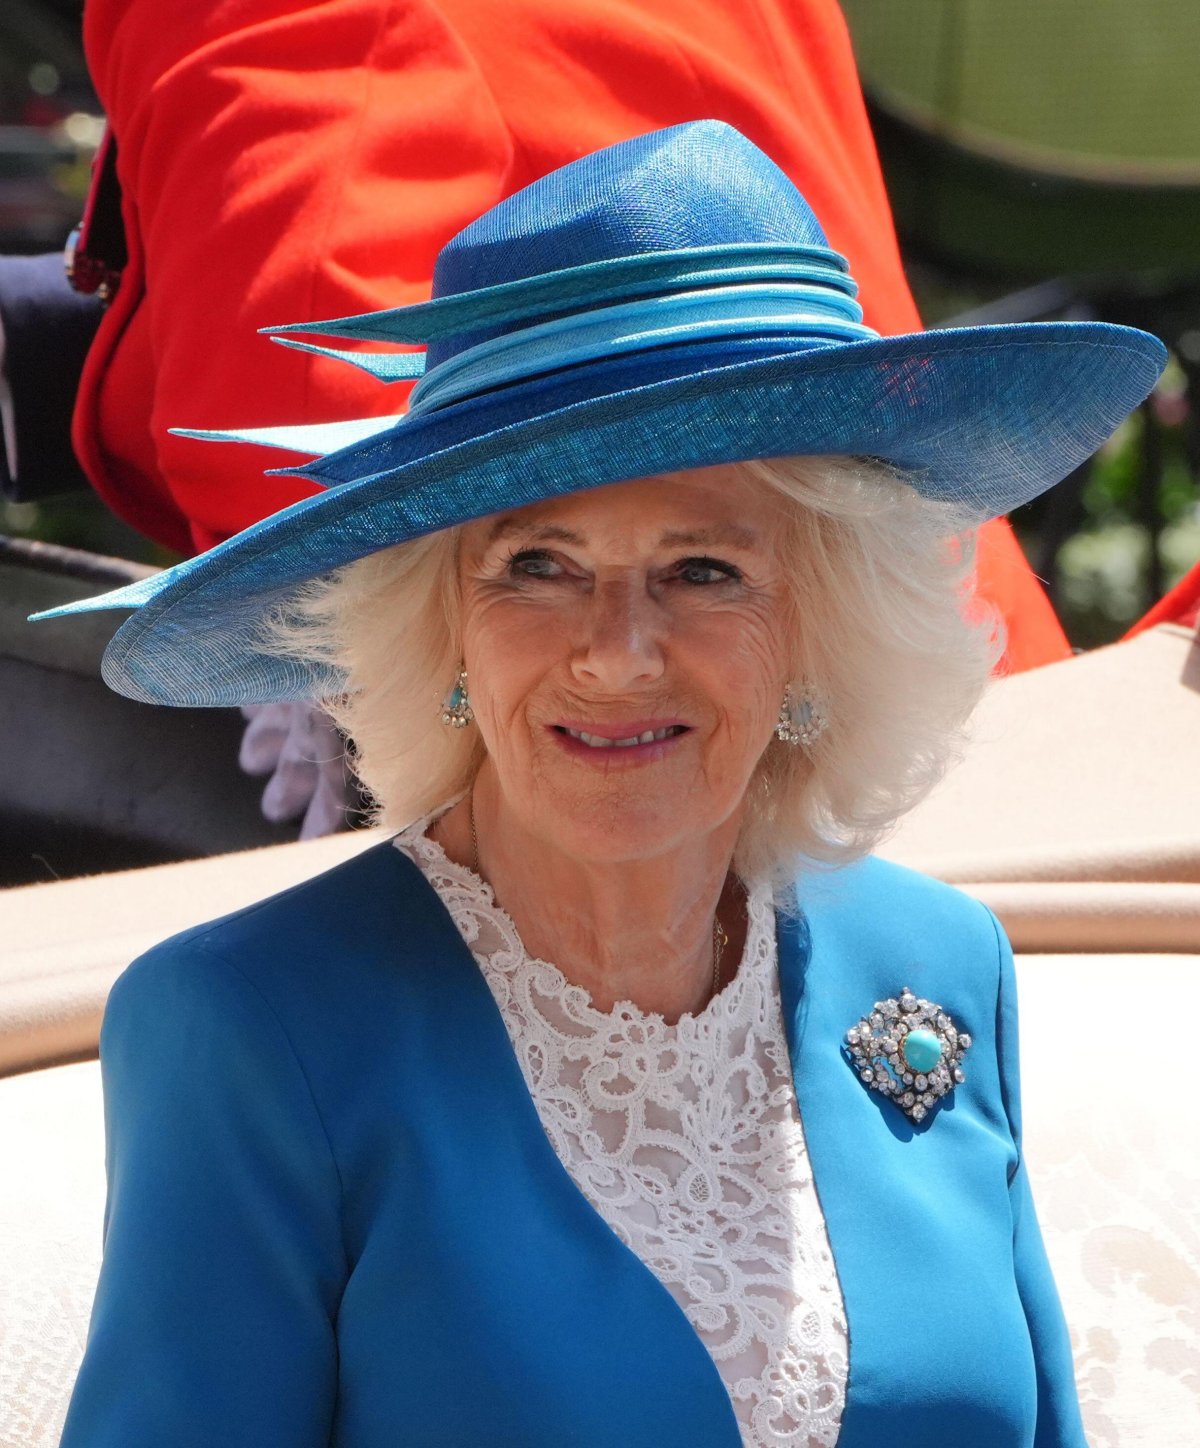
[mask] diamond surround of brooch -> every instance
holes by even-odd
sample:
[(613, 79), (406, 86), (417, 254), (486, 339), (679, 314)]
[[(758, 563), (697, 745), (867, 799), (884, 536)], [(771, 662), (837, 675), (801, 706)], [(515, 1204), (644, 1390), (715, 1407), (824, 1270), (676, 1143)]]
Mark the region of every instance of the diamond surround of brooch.
[(846, 1032), (845, 1045), (851, 1062), (865, 1086), (887, 1097), (915, 1122), (920, 1123), (935, 1104), (965, 1080), (961, 1059), (971, 1044), (971, 1037), (958, 1029), (951, 1016), (937, 1003), (921, 998), (905, 987), (897, 997), (876, 1002), (873, 1009)]

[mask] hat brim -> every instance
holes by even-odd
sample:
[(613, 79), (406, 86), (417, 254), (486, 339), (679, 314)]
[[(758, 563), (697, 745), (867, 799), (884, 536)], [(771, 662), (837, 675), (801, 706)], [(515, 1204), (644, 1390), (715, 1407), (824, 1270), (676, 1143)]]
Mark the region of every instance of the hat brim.
[(294, 470), (326, 484), (327, 490), (276, 513), (198, 557), (123, 590), (42, 614), (42, 618), (101, 608), (136, 608), (106, 650), (102, 675), (115, 691), (140, 701), (192, 706), (219, 706), (328, 695), (341, 683), (328, 669), (276, 658), (261, 651), (261, 625), (299, 585), (374, 551), (472, 519), (621, 480), (760, 457), (827, 454), (875, 457), (904, 470), (922, 494), (957, 505), (979, 523), (1025, 503), (1080, 465), (1151, 390), (1167, 358), (1161, 342), (1145, 333), (1100, 323), (1052, 323), (941, 331), (751, 358), (595, 394), (595, 375), (553, 377), (423, 415)]

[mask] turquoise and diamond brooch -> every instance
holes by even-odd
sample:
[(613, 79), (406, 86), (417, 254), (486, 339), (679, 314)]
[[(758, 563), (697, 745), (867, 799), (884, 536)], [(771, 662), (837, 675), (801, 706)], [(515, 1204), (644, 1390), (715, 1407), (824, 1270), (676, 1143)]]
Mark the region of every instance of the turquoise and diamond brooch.
[(845, 1033), (848, 1057), (865, 1085), (890, 1099), (916, 1123), (922, 1122), (930, 1108), (965, 1080), (961, 1058), (972, 1042), (968, 1033), (960, 1032), (950, 1015), (938, 1004), (917, 996), (906, 986), (897, 997), (875, 1002), (873, 1010)]

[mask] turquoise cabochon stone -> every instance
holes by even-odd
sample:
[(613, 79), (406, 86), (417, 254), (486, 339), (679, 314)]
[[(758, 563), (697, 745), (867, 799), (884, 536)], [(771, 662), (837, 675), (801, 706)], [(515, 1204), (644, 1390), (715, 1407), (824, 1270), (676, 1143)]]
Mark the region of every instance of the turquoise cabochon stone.
[(903, 1051), (905, 1061), (912, 1070), (927, 1074), (936, 1067), (942, 1056), (942, 1045), (935, 1033), (925, 1029), (910, 1031), (904, 1038)]

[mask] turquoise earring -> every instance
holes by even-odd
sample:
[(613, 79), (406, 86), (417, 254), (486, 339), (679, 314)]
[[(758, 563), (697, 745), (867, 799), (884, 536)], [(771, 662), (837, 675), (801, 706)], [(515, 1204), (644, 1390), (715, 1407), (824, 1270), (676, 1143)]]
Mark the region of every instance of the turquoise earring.
[(803, 684), (799, 693), (794, 695), (791, 686), (786, 688), (775, 730), (776, 737), (786, 744), (810, 748), (828, 728), (829, 716), (828, 706), (818, 692), (810, 684)]
[(454, 684), (443, 702), (441, 717), (443, 725), (457, 729), (463, 728), (474, 721), (474, 715), (467, 692), (467, 675), (465, 667), (460, 669)]

